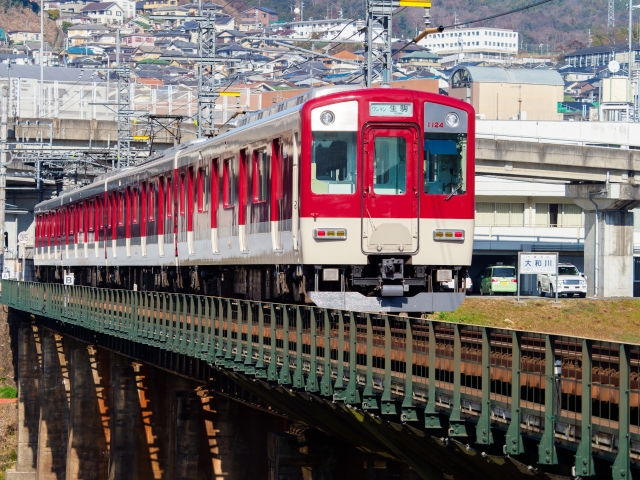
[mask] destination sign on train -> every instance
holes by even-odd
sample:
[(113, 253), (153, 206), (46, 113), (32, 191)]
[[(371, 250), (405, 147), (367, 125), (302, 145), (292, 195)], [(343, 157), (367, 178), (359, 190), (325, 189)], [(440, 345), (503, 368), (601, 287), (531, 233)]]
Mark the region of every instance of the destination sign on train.
[(409, 103), (370, 103), (370, 116), (413, 116), (413, 104)]

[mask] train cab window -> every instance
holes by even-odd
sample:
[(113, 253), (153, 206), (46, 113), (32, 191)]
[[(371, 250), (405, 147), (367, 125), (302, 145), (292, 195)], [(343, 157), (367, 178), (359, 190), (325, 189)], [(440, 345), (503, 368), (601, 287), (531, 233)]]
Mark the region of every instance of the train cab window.
[(208, 180), (208, 167), (204, 168), (198, 168), (197, 187), (197, 197), (198, 213), (207, 212), (208, 210), (209, 194), (210, 196), (209, 188), (210, 184)]
[(233, 162), (234, 158), (224, 159), (223, 186), (223, 208), (233, 208), (235, 204), (236, 196), (236, 187), (234, 167)]
[(374, 180), (373, 184), (374, 192), (383, 195), (396, 195), (406, 193), (406, 162), (407, 148), (405, 138), (399, 137), (388, 137), (380, 136), (375, 138), (374, 149)]
[(268, 179), (267, 167), (268, 163), (267, 149), (262, 149), (254, 152), (252, 191), (253, 189), (253, 201), (254, 203), (266, 201), (267, 197)]
[(320, 194), (350, 194), (355, 192), (356, 186), (356, 132), (313, 132), (311, 178), (311, 188), (313, 193)]
[(444, 194), (449, 195), (464, 194), (466, 190), (466, 149), (467, 141), (466, 134), (427, 134), (424, 143), (424, 194)]

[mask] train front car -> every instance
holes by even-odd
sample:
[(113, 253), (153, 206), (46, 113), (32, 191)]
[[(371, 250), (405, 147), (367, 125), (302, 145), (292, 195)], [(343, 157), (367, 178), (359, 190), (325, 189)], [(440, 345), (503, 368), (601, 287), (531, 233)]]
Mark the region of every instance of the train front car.
[[(308, 297), (319, 306), (364, 311), (414, 312), (453, 311), (463, 301), (465, 294), (465, 275), (472, 258), (474, 223), (474, 112), (470, 105), (444, 96), (414, 91), (382, 88), (338, 93), (310, 100), (302, 109), (302, 158), (300, 168), (300, 218), (302, 253)], [(454, 291), (444, 291), (453, 279)]]

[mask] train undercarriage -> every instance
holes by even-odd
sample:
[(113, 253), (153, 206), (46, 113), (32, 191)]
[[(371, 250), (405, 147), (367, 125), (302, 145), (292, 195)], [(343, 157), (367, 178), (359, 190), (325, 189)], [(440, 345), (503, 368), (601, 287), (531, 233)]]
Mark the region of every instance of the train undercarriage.
[(65, 275), (73, 275), (75, 285), (95, 287), (196, 294), (262, 301), (281, 301), (295, 303), (316, 303), (331, 307), (325, 303), (335, 302), (335, 308), (347, 308), (340, 299), (348, 295), (366, 298), (382, 299), (392, 303), (402, 302), (425, 293), (448, 293), (465, 294), (466, 267), (440, 267), (412, 266), (410, 256), (391, 258), (371, 256), (367, 265), (324, 266), (316, 265), (193, 266), (173, 267), (130, 267), (114, 266), (84, 267), (36, 266), (37, 281), (48, 283), (63, 283)]

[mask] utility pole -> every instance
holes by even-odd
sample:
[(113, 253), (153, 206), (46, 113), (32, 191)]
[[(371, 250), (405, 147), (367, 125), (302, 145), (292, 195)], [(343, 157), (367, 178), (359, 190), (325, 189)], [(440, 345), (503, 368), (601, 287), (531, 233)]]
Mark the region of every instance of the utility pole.
[[(4, 271), (4, 257), (5, 249), (4, 238), (5, 230), (6, 188), (6, 175), (8, 162), (7, 138), (8, 134), (7, 121), (8, 123), (7, 104), (7, 97), (1, 94), (0, 99), (0, 186), (0, 272)], [(2, 92), (1, 87), (0, 92)]]
[(608, 0), (608, 13), (607, 30), (608, 32), (613, 30), (615, 26), (615, 7), (614, 0)]
[[(386, 87), (390, 86), (392, 74), (392, 37), (391, 33), (392, 27), (392, 18), (393, 10), (399, 7), (400, 3), (399, 0), (368, 0), (366, 16), (367, 26), (367, 40), (365, 48), (366, 55), (365, 60), (365, 84), (369, 89), (372, 85), (374, 72), (376, 64), (379, 62), (382, 76), (382, 86)], [(382, 52), (374, 52), (373, 43), (375, 27), (378, 27), (375, 37), (383, 43)]]
[(40, 19), (40, 83), (39, 90), (40, 102), (40, 107), (39, 118), (44, 118), (43, 107), (44, 109), (44, 71), (43, 67), (44, 53), (44, 0), (41, 0), (40, 7), (41, 12)]
[(131, 161), (131, 142), (133, 139), (131, 136), (131, 115), (133, 114), (130, 104), (130, 66), (128, 61), (121, 62), (120, 41), (120, 28), (116, 32), (116, 55), (117, 95), (116, 99), (117, 105), (117, 168), (128, 167)]
[[(216, 36), (215, 19), (217, 11), (215, 8), (209, 9), (205, 16), (200, 7), (200, 16), (202, 19), (198, 22), (199, 28), (199, 55), (201, 60), (198, 63), (198, 108), (197, 112), (198, 136), (200, 138), (204, 136), (212, 136), (215, 128), (214, 123), (215, 102), (219, 96), (214, 87), (215, 79), (215, 63), (209, 63), (211, 70), (210, 77), (204, 80), (204, 72), (206, 64), (203, 60), (214, 60), (216, 53)], [(256, 24), (258, 21), (256, 9)]]
[[(628, 83), (627, 90), (628, 100), (631, 105), (633, 105), (633, 95), (632, 72), (635, 62), (635, 53), (633, 50), (633, 46), (632, 42), (633, 38), (632, 32), (633, 26), (633, 0), (629, 0), (628, 35)], [(630, 123), (633, 119), (633, 107), (630, 107), (628, 111), (627, 120)]]

